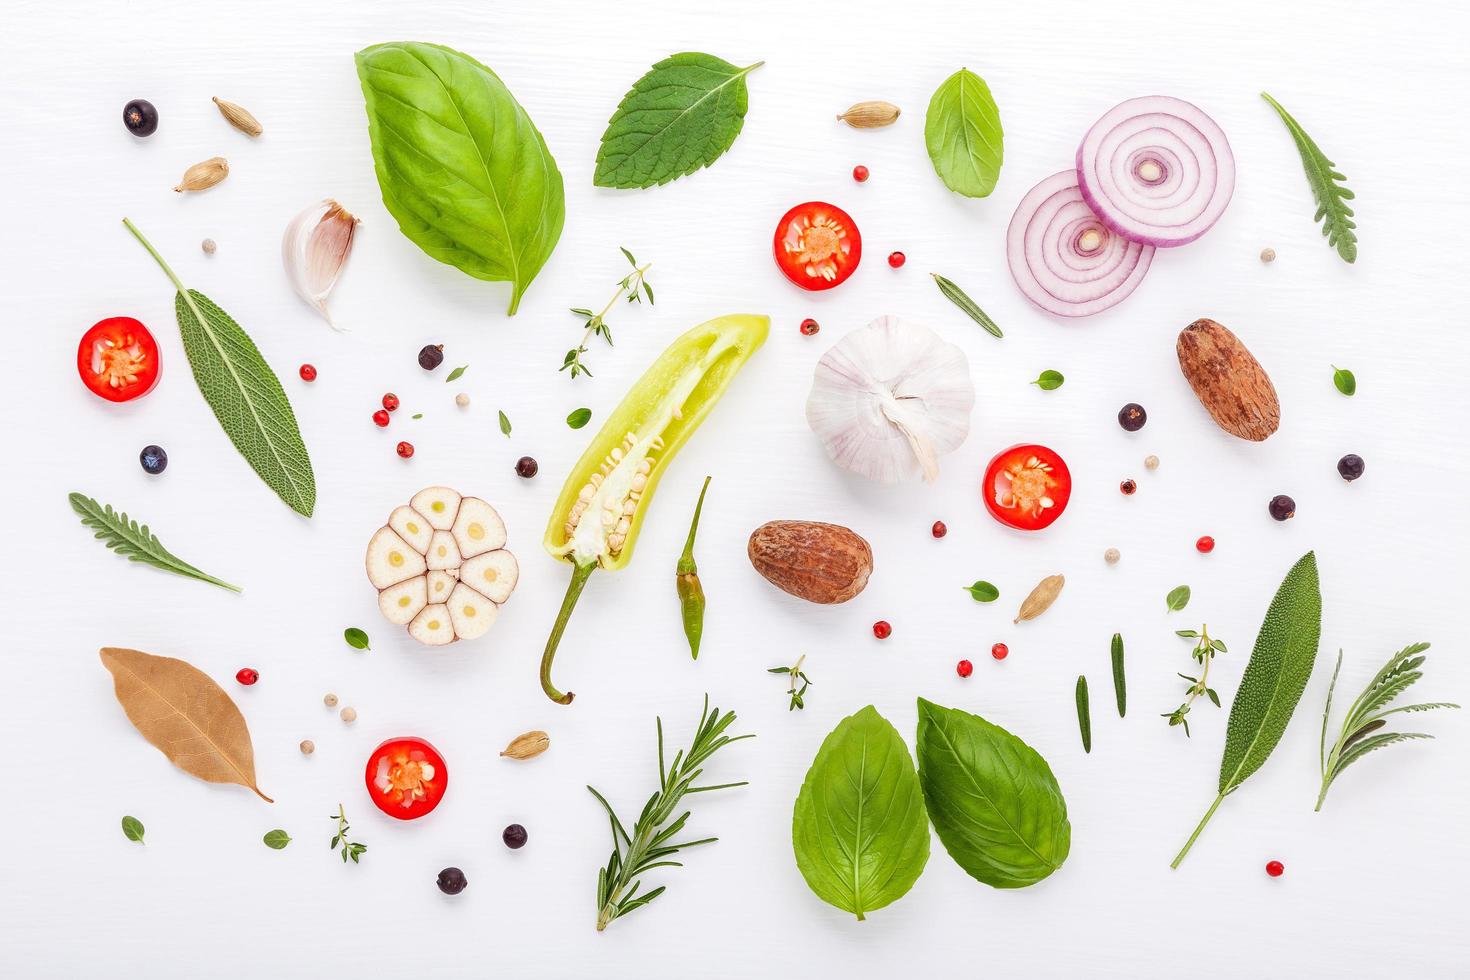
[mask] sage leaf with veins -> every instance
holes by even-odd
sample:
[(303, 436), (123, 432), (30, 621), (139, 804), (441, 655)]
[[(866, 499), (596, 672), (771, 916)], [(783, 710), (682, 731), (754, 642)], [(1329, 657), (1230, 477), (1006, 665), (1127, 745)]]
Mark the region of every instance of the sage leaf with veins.
[(707, 53), (686, 52), (675, 54), (653, 66), (624, 96), (604, 132), (597, 156), (594, 185), (615, 188), (643, 188), (666, 183), (710, 165), (729, 149), (741, 131), (749, 102), (745, 76), (764, 62), (741, 68)]
[(925, 118), (925, 140), (928, 153), (939, 177), (949, 189), (967, 197), (980, 198), (988, 196), (996, 185), (1003, 161), (1003, 131), (997, 105), (985, 81), (973, 72), (962, 68), (943, 82), (931, 98)]
[(123, 218), (126, 227), (152, 255), (177, 289), (175, 307), (183, 344), (197, 386), (233, 444), (259, 476), (292, 509), (309, 518), (313, 513), (316, 497), (313, 469), (291, 406), (279, 380), (247, 333), (224, 311), (198, 290), (186, 289), (170, 267), (130, 220)]

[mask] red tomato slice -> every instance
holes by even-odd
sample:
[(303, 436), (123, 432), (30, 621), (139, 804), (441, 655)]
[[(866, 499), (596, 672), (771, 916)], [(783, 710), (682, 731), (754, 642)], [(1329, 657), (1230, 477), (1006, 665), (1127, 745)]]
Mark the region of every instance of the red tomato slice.
[(365, 774), (367, 789), (375, 805), (386, 814), (401, 820), (417, 819), (437, 808), (447, 787), (447, 769), (440, 754), (427, 742), (417, 738), (405, 737), (386, 740), (373, 752), (368, 761)]
[(983, 478), (982, 493), (987, 509), (1001, 523), (1020, 530), (1039, 530), (1052, 524), (1065, 510), (1071, 492), (1071, 476), (1063, 459), (1048, 447), (1035, 444), (1021, 444), (1002, 451), (989, 462)]
[(155, 386), (159, 378), (161, 365), (158, 347), (152, 335), (140, 321), (129, 317), (111, 317), (98, 322), (84, 334), (78, 347), (77, 366), (81, 379), (88, 389), (100, 397), (113, 402), (125, 402), (145, 395)]
[(829, 289), (845, 281), (859, 265), (862, 249), (860, 232), (850, 216), (838, 207), (822, 202), (810, 202), (794, 206), (782, 217), (774, 236), (773, 249), (776, 263), (791, 282), (805, 289), (814, 291)]

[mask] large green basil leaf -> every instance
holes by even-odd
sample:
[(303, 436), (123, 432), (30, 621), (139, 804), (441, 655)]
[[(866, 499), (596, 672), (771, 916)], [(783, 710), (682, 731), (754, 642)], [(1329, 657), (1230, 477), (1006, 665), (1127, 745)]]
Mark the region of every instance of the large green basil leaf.
[(839, 723), (821, 745), (796, 800), (793, 818), (793, 844), (798, 868), (813, 891), (826, 902), (864, 919), (867, 912), (886, 906), (906, 894), (922, 872), (929, 855), (929, 836), (918, 779), (909, 752), (897, 730), (870, 705)]
[(1003, 132), (997, 106), (985, 81), (973, 72), (962, 68), (943, 82), (931, 98), (925, 121), (925, 139), (928, 153), (938, 175), (948, 188), (967, 197), (978, 198), (989, 196), (996, 184), (1003, 160)]
[(508, 314), (514, 315), (525, 290), (549, 258), (563, 229), (565, 210), (563, 179), (543, 138), (524, 109), (494, 72), (469, 56), (442, 46), (415, 42), (395, 42), (371, 46), (357, 53), (356, 62), (366, 104), (374, 162), (383, 200), (404, 234), (432, 257), (477, 278), (511, 283), (512, 293)]
[(950, 856), (973, 878), (998, 888), (1024, 887), (1042, 880), (1060, 867), (1070, 851), (1070, 827), (1063, 795), (1045, 759), (1018, 737), (976, 715), (918, 699), (918, 743), (919, 777), (930, 819)]

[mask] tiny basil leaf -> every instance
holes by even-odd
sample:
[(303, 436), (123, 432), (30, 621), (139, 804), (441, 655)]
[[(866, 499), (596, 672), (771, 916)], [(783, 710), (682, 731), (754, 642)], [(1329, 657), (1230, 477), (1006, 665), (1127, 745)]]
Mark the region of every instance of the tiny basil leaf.
[(569, 427), (575, 430), (583, 427), (587, 424), (591, 417), (591, 409), (584, 407), (575, 410), (568, 415), (566, 421)]
[(1356, 380), (1353, 372), (1347, 369), (1338, 368), (1334, 365), (1333, 382), (1338, 391), (1345, 396), (1353, 396), (1356, 391)]
[(370, 643), (368, 635), (361, 629), (353, 627), (349, 628), (344, 631), (344, 638), (347, 644), (354, 649), (361, 650), (370, 650)]
[(121, 825), (123, 833), (128, 840), (140, 843), (144, 843), (144, 825), (136, 818), (132, 816), (124, 816), (121, 821)]
[(1046, 370), (1041, 373), (1038, 378), (1031, 382), (1039, 387), (1043, 390), (1050, 391), (1061, 387), (1064, 382), (1064, 377), (1061, 373), (1054, 370)]
[(981, 580), (965, 588), (977, 602), (991, 602), (998, 598), (999, 594), (997, 587), (986, 581)]
[(509, 437), (512, 430), (511, 423), (503, 410), (499, 412), (499, 424), (500, 430), (505, 436)]
[(1191, 599), (1191, 588), (1187, 585), (1181, 585), (1170, 591), (1165, 599), (1169, 611), (1178, 611), (1185, 608)]
[(462, 365), (453, 369), (446, 378), (446, 383), (451, 383), (459, 379), (464, 374), (467, 369), (468, 365)]
[(263, 843), (271, 849), (280, 850), (284, 848), (291, 842), (292, 838), (283, 829), (276, 829), (266, 833), (263, 837)]

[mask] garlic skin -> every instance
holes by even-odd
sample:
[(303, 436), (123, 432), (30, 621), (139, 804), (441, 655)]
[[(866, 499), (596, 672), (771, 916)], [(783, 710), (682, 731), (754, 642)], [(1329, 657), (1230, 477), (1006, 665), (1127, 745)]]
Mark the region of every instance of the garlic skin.
[(289, 224), (283, 237), (282, 250), (284, 267), (296, 293), (311, 306), (335, 329), (341, 329), (333, 322), (326, 303), (350, 254), (358, 220), (333, 200), (327, 199), (302, 211)]
[(957, 449), (968, 435), (975, 394), (966, 356), (960, 348), (945, 341), (928, 328), (893, 316), (884, 316), (844, 337), (824, 354), (817, 365), (806, 408), (807, 422), (836, 464), (875, 481), (894, 484), (920, 476), (931, 483), (938, 475), (938, 457)]

